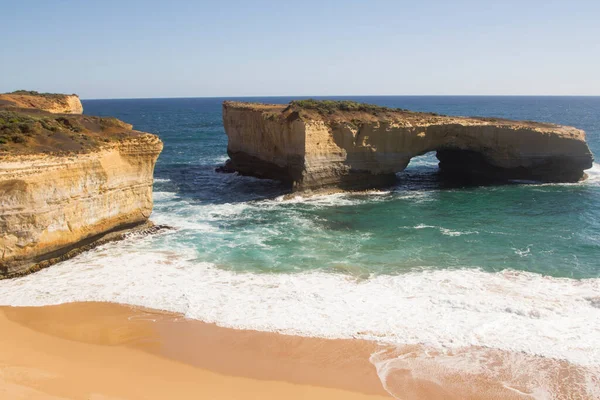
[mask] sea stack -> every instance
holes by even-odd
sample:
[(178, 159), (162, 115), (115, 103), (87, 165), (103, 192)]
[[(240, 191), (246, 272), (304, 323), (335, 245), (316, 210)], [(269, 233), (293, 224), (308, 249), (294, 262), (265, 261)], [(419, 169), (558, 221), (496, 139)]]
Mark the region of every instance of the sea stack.
[[(51, 104), (68, 104), (70, 96), (54, 95), (42, 95), (40, 100), (29, 94), (30, 104), (48, 106), (50, 111), (33, 108), (21, 108), (13, 103), (0, 106), (0, 278), (21, 275), (49, 265), (96, 244), (110, 239), (130, 228), (145, 226), (153, 208), (152, 193), (154, 165), (164, 145), (157, 136), (133, 130), (132, 126), (116, 119), (66, 114), (52, 114), (59, 109)], [(80, 114), (82, 110), (72, 107), (71, 114)]]
[(585, 178), (584, 171), (592, 167), (593, 156), (585, 140), (585, 132), (576, 128), (546, 123), (489, 118), (443, 116), (431, 113), (423, 113), (344, 101), (326, 101), (302, 100), (283, 105), (231, 102), (223, 102), (223, 120), (228, 139), (228, 152), (230, 159), (224, 169), (246, 175), (280, 180), (288, 184), (295, 191), (327, 189), (360, 190), (385, 186), (394, 182), (396, 173), (404, 170), (413, 157), (436, 150), (441, 172), (460, 177), (470, 177), (492, 181), (527, 180), (542, 182), (576, 182)]

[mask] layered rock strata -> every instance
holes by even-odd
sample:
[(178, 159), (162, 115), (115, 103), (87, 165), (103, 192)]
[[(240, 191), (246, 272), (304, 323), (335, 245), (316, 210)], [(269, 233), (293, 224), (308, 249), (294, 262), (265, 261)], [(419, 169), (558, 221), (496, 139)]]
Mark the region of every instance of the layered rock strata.
[(228, 152), (230, 159), (226, 165), (227, 169), (254, 176), (280, 180), (289, 184), (295, 190), (311, 190), (324, 188), (361, 189), (380, 187), (394, 182), (396, 173), (404, 170), (413, 157), (436, 150), (441, 171), (450, 174), (502, 181), (519, 179), (546, 182), (577, 182), (585, 177), (584, 170), (592, 167), (593, 157), (586, 143), (584, 131), (571, 127), (526, 121), (515, 121), (492, 118), (473, 118), (444, 116), (428, 113), (420, 113), (356, 103), (306, 100), (293, 102), (288, 105), (274, 105), (234, 102), (223, 102), (224, 127), (228, 137)]
[(117, 237), (117, 233), (147, 223), (153, 207), (152, 192), (154, 166), (163, 146), (159, 138), (153, 135), (132, 130), (131, 126), (115, 119), (83, 116), (57, 116), (39, 111), (0, 111), (0, 277), (10, 277), (34, 271), (102, 241)]

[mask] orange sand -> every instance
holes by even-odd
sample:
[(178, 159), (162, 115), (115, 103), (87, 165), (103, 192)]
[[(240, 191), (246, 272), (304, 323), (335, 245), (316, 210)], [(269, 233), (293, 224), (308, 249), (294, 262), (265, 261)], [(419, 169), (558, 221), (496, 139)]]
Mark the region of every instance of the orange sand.
[(382, 388), (368, 357), (375, 344), (356, 341), (333, 341), (219, 328), (213, 325), (179, 319), (173, 315), (111, 304), (93, 303), (81, 303), (39, 308), (0, 308), (0, 399), (89, 399), (93, 400), (140, 399), (324, 399), (373, 400), (390, 398)]
[[(532, 399), (532, 376), (526, 371), (548, 370), (554, 378), (549, 382), (556, 399), (593, 399), (578, 388), (586, 385), (584, 371), (566, 362), (479, 348), (460, 349), (444, 354), (420, 346), (386, 347), (362, 340), (331, 340), (222, 328), (168, 313), (107, 303), (75, 303), (57, 306), (24, 308), (0, 307), (0, 399), (84, 399), (88, 400), (159, 399), (285, 399), (373, 400), (392, 398), (384, 389), (369, 358), (375, 351), (396, 362), (387, 382), (389, 389), (403, 400), (429, 400)], [(447, 370), (442, 360), (474, 356), (503, 372), (492, 379), (485, 374)], [(521, 359), (515, 380), (514, 362)]]

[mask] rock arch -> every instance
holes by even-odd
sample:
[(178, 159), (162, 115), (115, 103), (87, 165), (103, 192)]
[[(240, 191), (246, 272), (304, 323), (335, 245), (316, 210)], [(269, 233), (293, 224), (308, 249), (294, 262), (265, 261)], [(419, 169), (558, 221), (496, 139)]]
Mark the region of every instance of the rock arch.
[(394, 182), (396, 173), (404, 170), (413, 157), (436, 150), (441, 170), (447, 173), (476, 176), (494, 181), (520, 179), (548, 182), (574, 182), (584, 178), (584, 170), (592, 167), (593, 157), (585, 141), (585, 133), (581, 130), (571, 127), (525, 121), (514, 121), (499, 119), (454, 117), (361, 105), (352, 110), (338, 102), (337, 107), (324, 111), (318, 108), (303, 107), (301, 102), (288, 105), (271, 105), (233, 102), (225, 102), (223, 106), (224, 127), (228, 136), (229, 169), (244, 174), (287, 181), (295, 190), (310, 190), (323, 188), (362, 189), (384, 186)]

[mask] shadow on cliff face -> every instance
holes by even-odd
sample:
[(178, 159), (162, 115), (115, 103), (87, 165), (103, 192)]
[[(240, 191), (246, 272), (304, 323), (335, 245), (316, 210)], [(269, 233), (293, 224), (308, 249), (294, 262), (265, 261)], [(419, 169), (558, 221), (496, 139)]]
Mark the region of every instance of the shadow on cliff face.
[(527, 183), (539, 183), (535, 181), (525, 180), (507, 179), (504, 177), (487, 176), (483, 174), (475, 173), (478, 171), (461, 170), (455, 171), (450, 169), (446, 170), (439, 167), (439, 161), (437, 157), (437, 152), (433, 151), (421, 156), (413, 157), (408, 167), (403, 171), (397, 174), (397, 182), (395, 186), (396, 190), (433, 190), (456, 189), (467, 189), (479, 187), (509, 185)]
[(417, 190), (421, 191), (436, 190), (467, 189), (479, 187), (507, 185), (523, 182), (517, 182), (494, 180), (484, 178), (471, 175), (459, 175), (445, 172), (440, 169), (437, 168), (429, 170), (420, 170), (408, 169), (401, 172), (396, 175), (396, 183), (393, 188), (395, 190)]
[[(290, 188), (283, 183), (273, 180), (242, 176), (236, 173), (221, 173), (214, 170), (222, 164), (164, 164), (157, 167), (155, 175), (157, 179), (154, 190), (158, 192), (176, 192), (179, 197), (196, 202), (211, 204), (241, 203), (266, 199), (272, 199), (290, 193)], [(467, 188), (491, 185), (489, 181), (476, 180), (472, 178), (445, 174), (438, 168), (434, 152), (427, 156), (415, 158), (415, 162), (405, 170), (397, 174), (396, 182), (387, 190), (396, 191), (424, 191)]]
[[(208, 204), (240, 203), (266, 199), (272, 199), (290, 193), (290, 188), (283, 183), (273, 180), (242, 176), (237, 173), (224, 173), (214, 171), (224, 164), (220, 162), (208, 164), (191, 164), (183, 163), (157, 164), (155, 175), (157, 179), (154, 190), (158, 192), (176, 192), (179, 197), (193, 201)], [(462, 176), (454, 174), (448, 174), (439, 169), (435, 151), (425, 155), (413, 158), (407, 168), (396, 175), (396, 181), (386, 190), (397, 191), (425, 191), (470, 188), (493, 185), (517, 183), (522, 182), (502, 182), (486, 180), (471, 176)]]
[(395, 187), (396, 190), (410, 190), (412, 191), (419, 190), (423, 191), (432, 190), (470, 188), (490, 184), (490, 182), (478, 181), (468, 176), (461, 176), (445, 174), (439, 167), (435, 150), (422, 156), (413, 157), (410, 163), (405, 170), (396, 174), (397, 180)]

